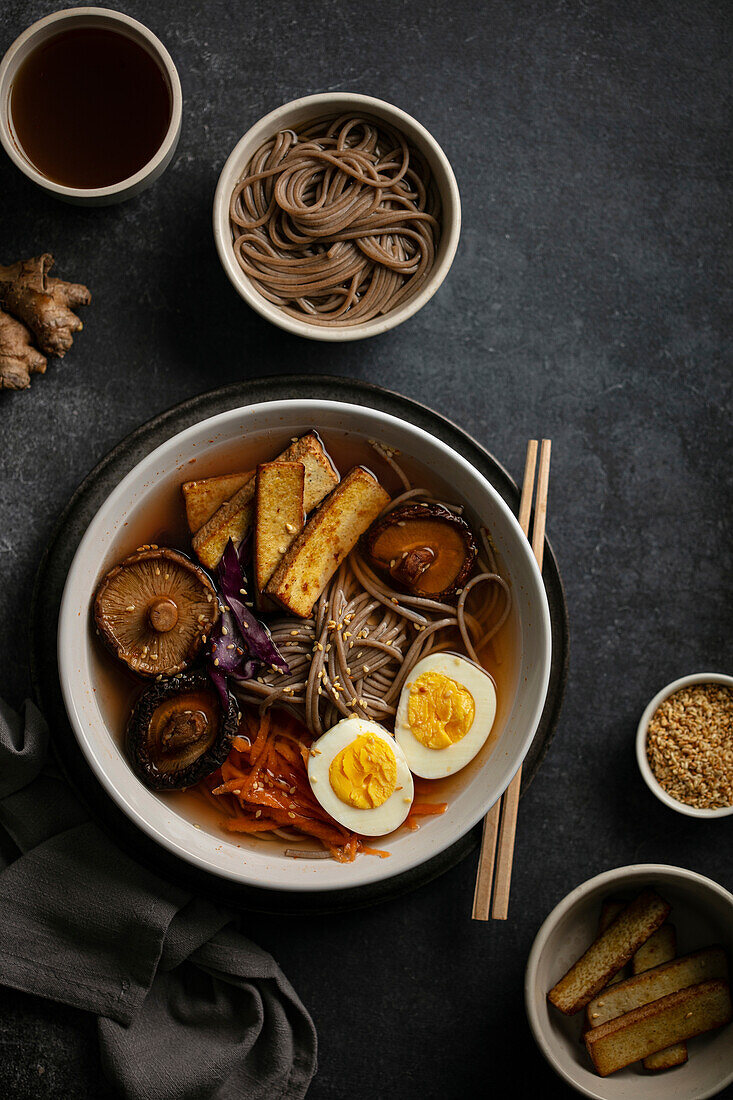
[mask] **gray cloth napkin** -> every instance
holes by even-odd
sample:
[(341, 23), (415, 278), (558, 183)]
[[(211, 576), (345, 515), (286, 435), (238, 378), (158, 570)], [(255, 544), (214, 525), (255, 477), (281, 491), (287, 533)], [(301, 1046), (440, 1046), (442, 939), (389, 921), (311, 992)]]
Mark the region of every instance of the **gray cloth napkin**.
[(0, 868), (0, 983), (96, 1013), (101, 1054), (106, 1073), (122, 1096), (134, 1100), (288, 1100), (305, 1096), (316, 1067), (316, 1034), (311, 1018), (272, 957), (242, 936), (227, 912), (155, 876), (129, 858), (91, 822), (66, 782), (46, 762), (48, 728), (37, 708), (27, 701), (22, 718), (0, 700), (0, 823), (19, 850), (18, 858)]

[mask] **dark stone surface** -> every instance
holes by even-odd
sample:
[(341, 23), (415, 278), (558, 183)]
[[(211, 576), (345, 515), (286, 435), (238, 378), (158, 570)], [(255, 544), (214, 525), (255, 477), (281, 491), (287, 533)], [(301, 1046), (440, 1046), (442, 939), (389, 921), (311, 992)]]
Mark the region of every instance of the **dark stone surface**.
[[(174, 7), (142, 2), (125, 5), (163, 37), (180, 69), (187, 106), (177, 160), (153, 190), (124, 206), (92, 211), (66, 207), (38, 192), (3, 158), (0, 164), (3, 263), (47, 249), (56, 255), (60, 274), (88, 283), (95, 297), (73, 351), (23, 394), (0, 394), (0, 686), (10, 701), (20, 702), (29, 687), (25, 620), (34, 571), (55, 517), (86, 471), (134, 425), (187, 396), (243, 377), (300, 370), (365, 377), (434, 405), (479, 437), (518, 476), (528, 434), (554, 439), (549, 528), (567, 585), (572, 629), (571, 679), (560, 730), (520, 815), (511, 916), (507, 924), (473, 925), (469, 918), (474, 868), (469, 860), (415, 894), (370, 910), (295, 926), (286, 919), (246, 917), (248, 932), (276, 955), (314, 1014), (321, 1038), (321, 1069), (310, 1093), (313, 1098), (470, 1096), (515, 1065), (514, 1096), (555, 1091), (555, 1079), (536, 1051), (524, 1020), (521, 977), (532, 938), (548, 910), (571, 888), (602, 869), (634, 861), (658, 861), (690, 866), (731, 887), (730, 825), (684, 820), (649, 796), (633, 761), (633, 735), (640, 710), (660, 685), (688, 671), (731, 668), (730, 375), (726, 306), (727, 62), (728, 6), (721, 0), (693, 3), (430, 3), (195, 3), (184, 0)], [(377, 94), (412, 111), (439, 138), (455, 167), (464, 202), (464, 232), (455, 265), (444, 288), (422, 313), (392, 334), (346, 348), (306, 343), (272, 329), (241, 304), (218, 266), (208, 223), (215, 180), (231, 146), (257, 117), (295, 95), (342, 87)], [(96, 1058), (94, 1021), (69, 1010), (0, 989), (0, 1095), (88, 1098), (108, 1095)], [(0, 17), (2, 47), (50, 6), (9, 0)]]

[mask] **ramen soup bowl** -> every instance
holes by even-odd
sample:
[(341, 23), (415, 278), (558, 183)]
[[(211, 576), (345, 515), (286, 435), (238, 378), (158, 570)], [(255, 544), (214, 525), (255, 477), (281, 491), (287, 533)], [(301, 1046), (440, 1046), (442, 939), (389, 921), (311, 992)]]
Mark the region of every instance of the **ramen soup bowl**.
[[(476, 824), (503, 792), (525, 756), (539, 722), (548, 685), (551, 655), (550, 615), (543, 585), (533, 554), (512, 512), (491, 485), (460, 455), (418, 427), (370, 408), (322, 400), (286, 400), (233, 409), (194, 425), (158, 447), (122, 480), (91, 521), (69, 569), (60, 611), (58, 653), (62, 691), (71, 724), (87, 762), (110, 797), (139, 828), (171, 852), (199, 868), (236, 882), (273, 889), (307, 891), (353, 888), (406, 872), (446, 849)], [(437, 801), (448, 802), (446, 813), (428, 819), (414, 832), (404, 826), (380, 840), (379, 847), (391, 853), (387, 859), (360, 853), (353, 863), (342, 864), (330, 859), (295, 859), (285, 854), (286, 843), (224, 832), (220, 816), (192, 792), (154, 793), (135, 776), (124, 752), (124, 729), (130, 707), (140, 687), (103, 648), (94, 631), (90, 609), (100, 577), (143, 543), (186, 547), (181, 483), (250, 468), (279, 454), (291, 439), (316, 428), (339, 467), (367, 463), (386, 484), (390, 469), (368, 442), (376, 440), (398, 451), (407, 471), (449, 501), (460, 501), (473, 528), (485, 525), (491, 534), (501, 572), (511, 586), (513, 611), (499, 634), (492, 666), (497, 689), (497, 715), (488, 740), (468, 766), (448, 779), (436, 781)]]
[[(457, 182), (448, 158), (434, 137), (414, 118), (398, 107), (374, 97), (348, 92), (334, 92), (307, 96), (280, 106), (254, 124), (234, 147), (222, 170), (216, 190), (213, 211), (213, 230), (219, 258), (226, 274), (241, 297), (265, 319), (294, 334), (314, 340), (337, 342), (358, 340), (383, 333), (397, 326), (415, 314), (432, 298), (447, 276), (457, 249), (461, 226), (461, 205)], [(434, 265), (420, 290), (392, 310), (363, 322), (325, 327), (291, 316), (261, 294), (236, 260), (229, 214), (231, 197), (253, 155), (261, 145), (280, 131), (297, 130), (320, 119), (340, 115), (367, 116), (403, 134), (409, 144), (423, 156), (429, 168), (440, 198), (440, 219), (441, 234)]]

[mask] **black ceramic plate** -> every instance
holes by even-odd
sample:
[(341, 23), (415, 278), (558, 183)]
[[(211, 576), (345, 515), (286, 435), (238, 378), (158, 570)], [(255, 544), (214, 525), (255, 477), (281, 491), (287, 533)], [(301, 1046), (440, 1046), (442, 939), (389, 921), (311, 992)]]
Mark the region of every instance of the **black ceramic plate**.
[[(232, 408), (272, 400), (303, 398), (341, 401), (375, 408), (418, 425), (460, 453), (478, 469), (516, 512), (519, 498), (517, 486), (496, 459), (456, 425), (415, 401), (359, 381), (334, 377), (285, 377), (246, 381), (192, 398), (141, 426), (113, 449), (80, 485), (60, 517), (38, 570), (31, 610), (31, 655), (34, 692), (54, 731), (53, 748), (59, 764), (97, 822), (134, 858), (189, 890), (202, 893), (232, 907), (264, 912), (291, 913), (338, 911), (367, 906), (414, 889), (447, 871), (477, 846), (480, 824), (445, 851), (417, 868), (382, 882), (346, 890), (312, 893), (269, 891), (233, 883), (199, 870), (163, 849), (136, 827), (109, 798), (86, 763), (67, 718), (60, 690), (56, 649), (56, 630), (59, 606), (67, 573), (78, 545), (91, 519), (120, 480), (159, 444), (193, 424)], [(543, 760), (556, 725), (564, 692), (568, 658), (568, 626), (566, 601), (555, 557), (548, 542), (545, 548), (543, 575), (551, 613), (553, 654), (548, 695), (539, 726), (523, 766), (522, 792), (526, 791)], [(54, 623), (49, 623), (49, 606), (54, 608)]]

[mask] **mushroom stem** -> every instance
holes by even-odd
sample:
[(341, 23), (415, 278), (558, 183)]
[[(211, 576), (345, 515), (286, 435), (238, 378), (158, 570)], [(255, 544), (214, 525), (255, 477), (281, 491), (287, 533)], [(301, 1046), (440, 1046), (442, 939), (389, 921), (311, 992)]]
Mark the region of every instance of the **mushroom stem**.
[(158, 633), (165, 633), (174, 628), (178, 621), (178, 610), (177, 606), (173, 600), (167, 597), (159, 597), (152, 601), (148, 610), (148, 620), (151, 627)]

